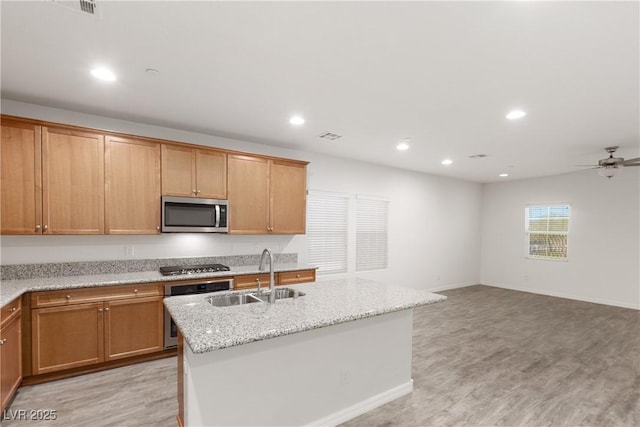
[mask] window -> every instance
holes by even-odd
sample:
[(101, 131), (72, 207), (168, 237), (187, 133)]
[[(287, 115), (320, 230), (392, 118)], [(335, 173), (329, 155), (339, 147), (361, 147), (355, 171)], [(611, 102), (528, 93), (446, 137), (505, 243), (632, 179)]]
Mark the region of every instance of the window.
[(345, 194), (310, 192), (307, 198), (307, 225), (308, 263), (318, 267), (318, 274), (347, 273), (348, 221), (349, 196)]
[(569, 215), (570, 209), (568, 204), (560, 205), (535, 205), (526, 207), (526, 226), (528, 250), (528, 257), (536, 259), (561, 260), (567, 260), (567, 249), (569, 226)]
[(309, 191), (307, 199), (307, 234), (308, 263), (318, 267), (318, 275), (357, 272), (384, 269), (388, 266), (388, 243), (387, 230), (389, 201), (373, 196), (365, 196), (348, 193)]
[(374, 270), (387, 268), (387, 220), (388, 202), (384, 200), (369, 199), (360, 197), (357, 199), (356, 220), (356, 271)]

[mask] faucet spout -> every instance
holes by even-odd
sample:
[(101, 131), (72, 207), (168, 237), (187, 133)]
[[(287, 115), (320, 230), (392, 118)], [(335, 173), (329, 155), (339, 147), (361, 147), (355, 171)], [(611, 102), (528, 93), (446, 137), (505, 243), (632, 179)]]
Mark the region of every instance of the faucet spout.
[(268, 256), (269, 266), (269, 286), (270, 290), (269, 299), (269, 303), (275, 303), (275, 278), (273, 266), (273, 257), (269, 249), (265, 248), (262, 253), (261, 256), (259, 268), (259, 271), (264, 271), (265, 266), (266, 256)]

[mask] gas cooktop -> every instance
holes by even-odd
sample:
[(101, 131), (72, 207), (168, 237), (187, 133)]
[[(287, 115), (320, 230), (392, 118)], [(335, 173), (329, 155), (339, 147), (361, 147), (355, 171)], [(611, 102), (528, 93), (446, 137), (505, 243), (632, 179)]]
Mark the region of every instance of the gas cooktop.
[(224, 271), (228, 271), (231, 269), (229, 267), (221, 264), (204, 264), (202, 265), (195, 265), (173, 266), (160, 267), (160, 273), (165, 276), (174, 275), (180, 275), (202, 273), (206, 273)]

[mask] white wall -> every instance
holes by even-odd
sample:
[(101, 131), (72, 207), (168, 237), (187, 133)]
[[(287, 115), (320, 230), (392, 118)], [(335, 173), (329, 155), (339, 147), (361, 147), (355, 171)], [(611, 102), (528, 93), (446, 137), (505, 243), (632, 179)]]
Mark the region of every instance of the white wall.
[[(482, 189), (480, 184), (406, 171), (307, 152), (290, 150), (249, 142), (107, 118), (2, 99), (2, 113), (45, 120), (243, 151), (310, 161), (308, 169), (308, 188), (314, 190), (337, 191), (381, 196), (390, 200), (389, 225), (389, 269), (364, 275), (411, 287), (426, 289), (437, 289), (480, 283), (480, 216)], [(125, 259), (126, 246), (134, 246), (134, 258), (160, 258), (190, 256), (234, 255), (257, 253), (264, 247), (270, 247), (277, 252), (299, 253), (299, 262), (306, 262), (306, 236), (242, 236), (189, 234), (184, 235), (134, 236), (1, 236), (2, 264)]]
[[(483, 193), (482, 221), (481, 280), (484, 284), (556, 296), (634, 308), (640, 308), (640, 168), (626, 168), (623, 176), (607, 179), (590, 170), (544, 178), (484, 185)], [(526, 259), (524, 223), (525, 204), (569, 202), (571, 206), (567, 262)]]

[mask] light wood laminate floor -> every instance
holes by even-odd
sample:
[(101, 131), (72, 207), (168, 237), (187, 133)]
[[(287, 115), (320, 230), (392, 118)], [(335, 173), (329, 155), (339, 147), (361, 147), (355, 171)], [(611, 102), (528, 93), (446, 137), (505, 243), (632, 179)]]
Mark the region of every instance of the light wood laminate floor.
[[(414, 311), (413, 393), (345, 423), (343, 427), (370, 426), (640, 426), (640, 315), (638, 311), (482, 286), (472, 286), (440, 293), (450, 297), (446, 302), (419, 308)], [(176, 426), (176, 359), (170, 358), (20, 389), (10, 410), (57, 409), (57, 422), (23, 422), (4, 420), (2, 426), (26, 425), (87, 426)]]

